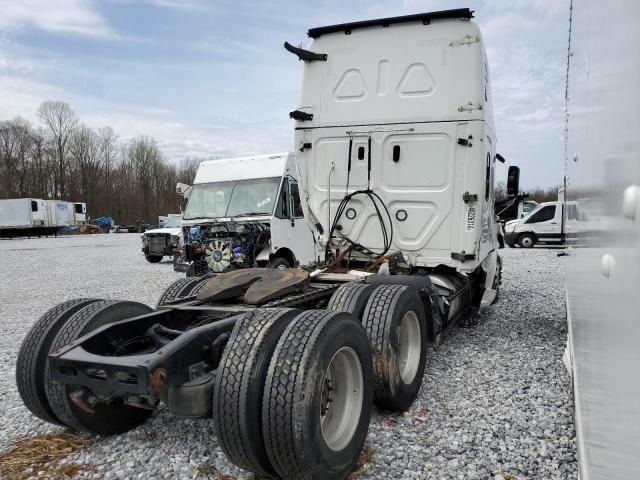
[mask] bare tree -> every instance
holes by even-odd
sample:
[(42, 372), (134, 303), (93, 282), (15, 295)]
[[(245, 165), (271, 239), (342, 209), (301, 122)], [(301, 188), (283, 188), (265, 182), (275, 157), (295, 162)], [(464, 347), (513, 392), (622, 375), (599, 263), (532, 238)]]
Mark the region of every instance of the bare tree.
[(56, 197), (64, 199), (66, 194), (66, 184), (67, 164), (66, 160), (67, 144), (72, 133), (78, 122), (77, 116), (70, 107), (68, 103), (60, 101), (44, 101), (38, 109), (38, 116), (48, 129), (52, 137), (52, 140), (55, 146), (56, 160), (55, 179)]
[(104, 180), (103, 199), (101, 203), (101, 215), (108, 215), (112, 207), (113, 185), (112, 176), (117, 162), (119, 146), (118, 143), (118, 138), (112, 128), (107, 126), (98, 130), (99, 153), (101, 160), (104, 176)]
[(16, 188), (16, 172), (17, 166), (14, 151), (15, 153), (16, 143), (12, 126), (11, 121), (2, 121), (0, 125), (0, 180), (2, 180), (2, 189), (8, 197), (17, 195)]
[(506, 181), (500, 181), (496, 183), (494, 190), (494, 195), (495, 201), (501, 201), (506, 199), (507, 197)]
[(11, 123), (11, 127), (15, 142), (15, 153), (17, 169), (16, 174), (18, 196), (28, 196), (30, 188), (28, 180), (28, 176), (30, 168), (30, 162), (31, 158), (29, 154), (32, 140), (31, 131), (31, 127), (28, 121), (20, 117), (16, 117)]
[(205, 160), (194, 156), (193, 158), (188, 158), (181, 160), (178, 172), (178, 182), (183, 183), (190, 185), (193, 183), (199, 164)]
[(45, 149), (45, 133), (40, 127), (38, 130), (32, 130), (31, 135), (31, 150), (30, 154), (31, 158), (30, 180), (31, 184), (30, 196), (41, 198), (48, 198), (51, 186), (50, 183), (50, 164), (47, 160)]

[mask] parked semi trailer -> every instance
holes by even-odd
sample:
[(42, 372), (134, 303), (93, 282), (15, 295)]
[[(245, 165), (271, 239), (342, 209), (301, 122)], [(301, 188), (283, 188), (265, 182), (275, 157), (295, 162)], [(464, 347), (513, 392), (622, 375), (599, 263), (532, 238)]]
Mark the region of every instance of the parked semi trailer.
[(611, 2), (585, 0), (572, 3), (569, 49), (566, 186), (565, 203), (575, 202), (581, 214), (570, 216), (571, 208), (565, 208), (569, 252), (567, 280), (567, 316), (569, 331), (567, 362), (573, 376), (579, 473), (582, 480), (637, 478), (640, 467), (640, 274), (640, 145), (637, 138), (640, 127), (640, 58), (637, 51), (640, 35), (636, 20), (640, 15), (640, 2), (619, 0)]
[(231, 462), (262, 477), (342, 479), (352, 470), (366, 439), (373, 401), (384, 410), (403, 411), (411, 406), (422, 384), (428, 341), (438, 345), (449, 327), (460, 321), (473, 326), (481, 303), (495, 301), (501, 278), (493, 206), (493, 174), (496, 155), (488, 68), (481, 35), (468, 8), (309, 29), (312, 40), (305, 50), (284, 44), (304, 62), (301, 107), (293, 113), (302, 203), (306, 220), (321, 248), (321, 268), (240, 269), (206, 278), (180, 278), (163, 293), (155, 310), (137, 302), (88, 299), (71, 300), (54, 307), (38, 320), (25, 339), (17, 358), (17, 384), (24, 403), (37, 417), (78, 430), (107, 434), (124, 432), (143, 423), (163, 401), (175, 415), (212, 416), (219, 443)]
[(55, 235), (64, 229), (74, 225), (81, 225), (86, 219), (86, 203), (70, 202), (59, 200), (46, 200), (34, 198), (22, 198), (18, 199), (0, 199), (0, 236), (6, 237), (27, 236)]

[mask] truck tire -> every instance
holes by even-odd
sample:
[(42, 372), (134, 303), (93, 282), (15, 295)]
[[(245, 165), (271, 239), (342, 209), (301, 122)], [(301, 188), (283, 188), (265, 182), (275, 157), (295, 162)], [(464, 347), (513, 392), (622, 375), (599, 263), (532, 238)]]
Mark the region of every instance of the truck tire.
[(350, 313), (321, 310), (308, 310), (298, 315), (287, 327), (280, 338), (270, 362), (263, 397), (262, 427), (268, 456), (277, 474), (285, 479), (343, 479), (352, 471), (365, 441), (371, 416), (372, 400), (371, 376), (372, 372), (371, 357), (365, 332), (360, 322)]
[(265, 446), (262, 431), (262, 398), (270, 360), (277, 343), (283, 331), (300, 311), (293, 309), (282, 309), (262, 310), (258, 309), (245, 315), (235, 324), (218, 368), (213, 395), (213, 421), (217, 438), (228, 458), (238, 466), (262, 476), (274, 476), (275, 472), (269, 460)]
[(193, 290), (202, 280), (201, 278), (186, 277), (177, 280), (170, 284), (161, 295), (156, 305), (156, 310), (164, 306), (167, 302), (171, 302), (183, 297), (189, 296)]
[(362, 320), (363, 314), (369, 298), (376, 286), (363, 283), (354, 283), (350, 282), (342, 285), (334, 292), (330, 299), (326, 308), (332, 311), (343, 311), (353, 314), (358, 320)]
[[(95, 405), (93, 414), (85, 412), (69, 399), (69, 395), (74, 390), (73, 386), (49, 381), (46, 385), (47, 398), (54, 413), (65, 425), (74, 430), (106, 435), (126, 432), (143, 423), (153, 412), (149, 410), (126, 405), (122, 398), (113, 399), (108, 403), (99, 403)], [(71, 343), (78, 338), (104, 325), (128, 318), (153, 312), (151, 308), (141, 303), (129, 301), (101, 300), (85, 306), (79, 310), (62, 325), (52, 343), (51, 353)], [(47, 364), (46, 375), (49, 376), (49, 364)]]
[(159, 263), (163, 258), (163, 256), (161, 255), (157, 255), (145, 254), (145, 259), (150, 263)]
[(290, 265), (289, 261), (284, 258), (280, 257), (275, 257), (271, 259), (267, 265), (267, 268), (277, 269), (280, 270), (289, 268), (293, 267)]
[(523, 248), (532, 248), (536, 243), (536, 239), (534, 235), (527, 233), (520, 235), (518, 239), (518, 245)]
[(374, 402), (381, 408), (396, 411), (403, 411), (409, 408), (418, 394), (422, 381), (426, 360), (427, 341), (426, 314), (423, 302), (415, 287), (403, 285), (380, 285), (373, 292), (367, 304), (363, 317), (363, 324), (368, 336), (373, 357), (374, 377)]
[(56, 424), (63, 425), (62, 421), (55, 415), (47, 399), (45, 388), (46, 381), (45, 372), (51, 345), (55, 336), (60, 328), (66, 321), (70, 317), (80, 309), (99, 300), (82, 298), (71, 300), (61, 303), (50, 309), (35, 322), (25, 337), (18, 352), (16, 363), (16, 382), (19, 394), (26, 407), (36, 416), (45, 421)]

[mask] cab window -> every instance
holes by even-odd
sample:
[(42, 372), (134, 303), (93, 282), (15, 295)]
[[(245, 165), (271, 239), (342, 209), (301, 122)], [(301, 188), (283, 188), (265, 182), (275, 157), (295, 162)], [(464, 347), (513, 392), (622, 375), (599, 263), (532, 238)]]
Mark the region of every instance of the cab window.
[(282, 183), (277, 205), (275, 211), (275, 217), (283, 219), (290, 218), (290, 196), (289, 183), (287, 179), (285, 178)]
[(303, 218), (304, 214), (303, 213), (299, 192), (299, 188), (297, 183), (292, 182), (289, 184), (292, 200), (293, 218)]
[(532, 215), (530, 219), (526, 221), (527, 224), (534, 223), (538, 223), (547, 221), (551, 220), (555, 217), (556, 205), (549, 205), (551, 206), (546, 206), (539, 210), (539, 211)]

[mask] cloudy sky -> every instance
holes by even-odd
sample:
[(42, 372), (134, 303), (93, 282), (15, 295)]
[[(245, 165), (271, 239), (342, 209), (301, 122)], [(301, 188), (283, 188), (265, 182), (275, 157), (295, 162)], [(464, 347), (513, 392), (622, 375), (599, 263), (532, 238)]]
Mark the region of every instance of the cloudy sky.
[[(123, 139), (142, 134), (155, 137), (169, 160), (175, 161), (188, 156), (212, 157), (291, 150), (293, 141), (292, 123), (287, 113), (297, 107), (301, 70), (296, 58), (284, 51), (281, 43), (305, 44), (307, 28), (335, 23), (461, 7), (474, 8), (477, 22), (482, 29), (490, 63), (499, 151), (513, 164), (521, 165), (521, 184), (527, 188), (561, 183), (563, 167), (564, 92), (569, 0), (468, 0), (462, 4), (443, 0), (340, 1), (336, 0), (295, 1), (153, 0), (0, 0), (0, 120), (20, 115), (36, 123), (35, 110), (44, 99), (67, 100), (85, 123), (93, 127), (111, 125)], [(507, 175), (504, 170), (498, 173), (497, 180)]]

